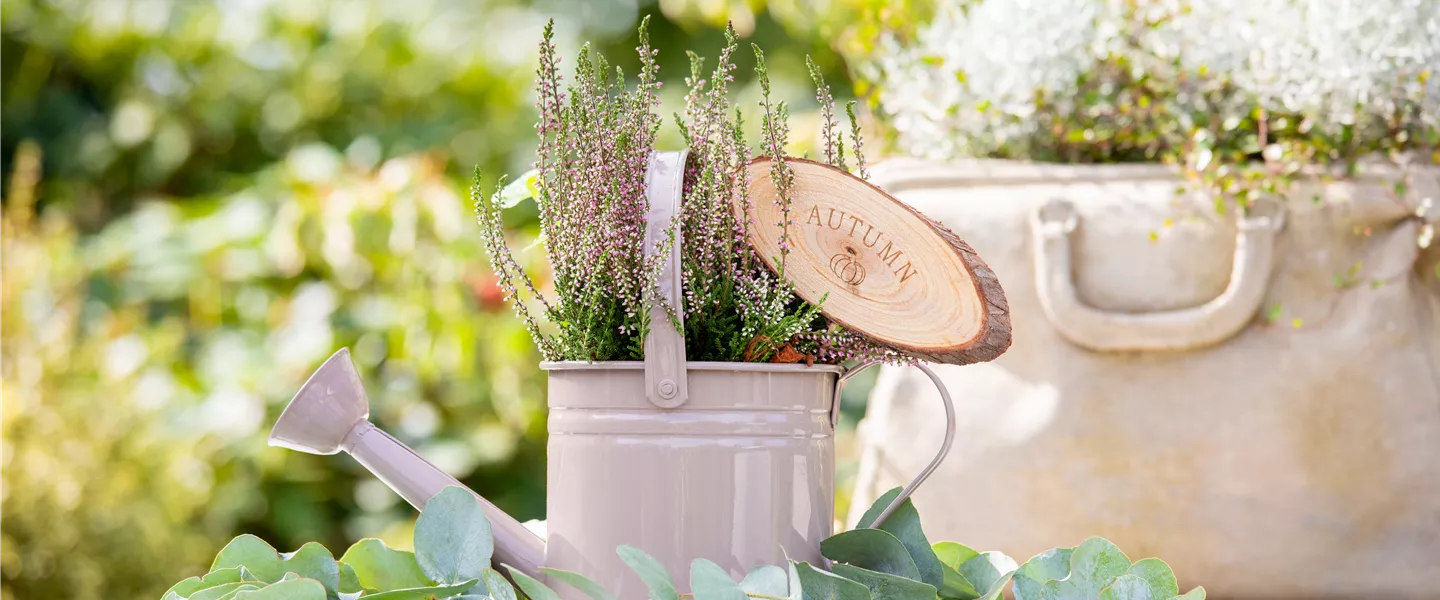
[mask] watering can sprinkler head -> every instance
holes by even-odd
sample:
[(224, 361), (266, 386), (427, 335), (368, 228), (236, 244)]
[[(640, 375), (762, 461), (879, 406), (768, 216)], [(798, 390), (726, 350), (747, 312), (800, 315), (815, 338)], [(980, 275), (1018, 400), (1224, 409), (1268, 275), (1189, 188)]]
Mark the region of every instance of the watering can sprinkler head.
[[(368, 398), (348, 350), (343, 348), (329, 358), (305, 383), (286, 408), (271, 431), (268, 444), (312, 454), (327, 455), (345, 451), (418, 510), (430, 499), (449, 485), (469, 489), (401, 442), (369, 422)], [(506, 564), (533, 577), (541, 577), (539, 569), (545, 555), (545, 542), (519, 522), (475, 493), (491, 526), (494, 543), (494, 562)]]
[(269, 440), (270, 445), (312, 454), (325, 455), (335, 454), (340, 451), (345, 439), (357, 425), (368, 420), (369, 411), (368, 398), (347, 348), (342, 348), (329, 358), (306, 382), (292, 399), (273, 428)]

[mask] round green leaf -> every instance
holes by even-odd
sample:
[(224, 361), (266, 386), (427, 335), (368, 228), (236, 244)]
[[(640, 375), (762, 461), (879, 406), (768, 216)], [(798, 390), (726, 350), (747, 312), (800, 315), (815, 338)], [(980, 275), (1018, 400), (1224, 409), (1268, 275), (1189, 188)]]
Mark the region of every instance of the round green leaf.
[(1136, 575), (1124, 574), (1114, 579), (1112, 583), (1099, 592), (1097, 600), (1167, 600), (1165, 599), (1157, 599), (1151, 595), (1150, 586), (1144, 579)]
[(909, 552), (901, 541), (889, 532), (879, 529), (857, 529), (835, 535), (821, 542), (821, 554), (833, 561), (841, 562), (871, 570), (917, 580), (924, 581)]
[(233, 539), (218, 553), (212, 564), (211, 573), (225, 569), (233, 569), (243, 566), (258, 579), (268, 583), (280, 580), (285, 572), (279, 552), (259, 537), (249, 534), (244, 534)]
[(482, 574), (482, 580), (490, 598), (493, 600), (518, 600), (514, 589), (501, 573), (491, 568), (485, 568)]
[(330, 552), (320, 544), (315, 542), (308, 542), (296, 551), (283, 555), (282, 568), (287, 572), (293, 572), (303, 578), (313, 579), (321, 584), (332, 595), (338, 594), (340, 569), (338, 563)]
[(937, 590), (932, 586), (918, 581), (843, 564), (836, 564), (831, 567), (834, 574), (864, 585), (868, 588), (872, 597), (877, 600), (930, 600), (936, 598)]
[(1015, 572), (1019, 568), (1015, 561), (1002, 553), (993, 551), (979, 554), (960, 565), (959, 571), (964, 578), (973, 585), (980, 596), (981, 600), (993, 600), (998, 597)]
[(1053, 548), (1033, 557), (1018, 569), (1014, 577), (1014, 592), (1017, 600), (1038, 600), (1043, 587), (1048, 581), (1065, 579), (1070, 573), (1070, 558), (1074, 548)]
[(217, 569), (200, 577), (191, 577), (177, 583), (168, 590), (167, 594), (173, 593), (177, 596), (183, 598), (187, 597), (198, 591), (223, 584), (243, 581), (240, 567)]
[(318, 581), (330, 594), (339, 594), (339, 565), (327, 549), (315, 542), (305, 544), (297, 551), (282, 555), (266, 542), (255, 536), (247, 534), (236, 537), (220, 551), (212, 565), (212, 572), (224, 569), (242, 567), (260, 581), (268, 583), (279, 581), (288, 571)]
[(256, 582), (242, 582), (223, 583), (222, 584), (197, 591), (190, 595), (185, 597), (188, 600), (218, 600), (222, 598), (231, 597), (237, 590), (248, 589), (256, 589)]
[(979, 554), (971, 548), (955, 542), (946, 541), (936, 543), (931, 546), (942, 565), (942, 585), (939, 591), (939, 595), (944, 598), (956, 600), (973, 600), (981, 595), (973, 583), (959, 573), (959, 566)]
[[(922, 529), (919, 514), (908, 497), (878, 528), (891, 533), (903, 543), (920, 574), (920, 580), (936, 588), (942, 587), (944, 578), (941, 563)], [(874, 502), (862, 517), (856, 529), (871, 527), (880, 514), (902, 491), (898, 487), (889, 491)]]
[(244, 584), (225, 595), (220, 597), (218, 600), (232, 600), (237, 595), (243, 592), (253, 590), (258, 590), (270, 585), (262, 582), (253, 581), (251, 582), (244, 582)]
[(233, 596), (232, 600), (326, 600), (326, 590), (321, 583), (312, 579), (305, 579), (301, 578), (277, 582), (260, 589), (254, 590), (241, 591)]
[(980, 553), (968, 547), (953, 541), (936, 542), (932, 547), (932, 549), (941, 563), (949, 567), (958, 571), (960, 565), (979, 554)]
[(428, 501), (417, 521), (414, 535), (417, 561), (422, 573), (431, 581), (444, 584), (453, 584), (481, 577), (484, 569), (489, 566), (493, 550), (493, 543), (490, 525), (474, 495), (463, 488), (450, 485)]
[(1093, 537), (1088, 539), (1075, 549), (1070, 558), (1070, 574), (1067, 580), (1073, 582), (1087, 598), (1092, 598), (1103, 588), (1109, 585), (1116, 578), (1126, 573), (1132, 563), (1119, 548), (1104, 538)]
[(672, 579), (668, 572), (661, 563), (639, 549), (628, 545), (622, 545), (617, 548), (617, 553), (620, 557), (646, 584), (650, 591), (650, 600), (680, 600)]
[(794, 589), (803, 590), (803, 599), (808, 600), (871, 600), (870, 589), (862, 584), (831, 573), (815, 569), (807, 563), (791, 563), (798, 577), (799, 585), (792, 588), (792, 598)]
[(1167, 600), (1179, 595), (1179, 586), (1172, 569), (1163, 561), (1157, 558), (1147, 558), (1136, 562), (1127, 570), (1127, 574), (1138, 576), (1148, 584), (1151, 596), (1156, 599)]
[(556, 580), (561, 581), (575, 588), (595, 600), (616, 600), (615, 596), (597, 583), (578, 573), (557, 569), (545, 568), (541, 567), (541, 571)]
[(363, 585), (360, 583), (357, 575), (352, 567), (342, 561), (339, 564), (340, 569), (339, 584), (339, 591), (341, 595), (357, 595), (366, 591)]
[(696, 600), (747, 600), (748, 596), (736, 583), (725, 570), (713, 562), (702, 558), (692, 561), (690, 581), (693, 595)]
[(974, 600), (981, 595), (972, 583), (957, 571), (949, 566), (942, 563), (943, 577), (943, 584), (939, 591), (939, 596), (948, 600)]
[(1197, 587), (1183, 595), (1178, 596), (1176, 600), (1206, 600), (1206, 592), (1202, 585)]
[(427, 587), (433, 584), (421, 570), (414, 553), (390, 548), (380, 539), (369, 538), (360, 541), (350, 547), (341, 558), (340, 562), (352, 568), (359, 582), (363, 587), (381, 592), (393, 590)]
[(788, 575), (785, 569), (771, 565), (762, 565), (750, 570), (740, 583), (741, 589), (748, 594), (759, 594), (778, 597), (785, 597), (789, 594)]

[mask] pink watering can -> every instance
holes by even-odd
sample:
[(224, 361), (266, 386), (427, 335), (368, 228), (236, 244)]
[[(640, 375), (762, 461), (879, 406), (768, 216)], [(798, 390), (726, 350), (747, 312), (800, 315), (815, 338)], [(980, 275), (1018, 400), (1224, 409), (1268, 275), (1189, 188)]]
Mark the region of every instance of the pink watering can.
[[(689, 562), (697, 558), (711, 559), (738, 577), (755, 566), (784, 564), (786, 558), (826, 565), (818, 547), (834, 530), (834, 436), (842, 384), (872, 362), (849, 369), (835, 365), (686, 362), (683, 337), (671, 327), (654, 327), (645, 341), (644, 362), (550, 362), (539, 365), (548, 372), (547, 538), (543, 539), (481, 497), (494, 537), (494, 560), (545, 581), (540, 566), (579, 572), (626, 599), (646, 596), (646, 586), (616, 555), (617, 545), (632, 545), (657, 558), (675, 576), (682, 591), (688, 589)], [(462, 484), (368, 421), (368, 399), (347, 350), (341, 349), (311, 376), (275, 424), (269, 444), (315, 454), (347, 452), (418, 509), (445, 487)], [(660, 234), (679, 202), (683, 152), (657, 154), (649, 172), (650, 238)], [(874, 522), (883, 522), (938, 465), (951, 447), (955, 426), (951, 399), (935, 373), (917, 364), (939, 388), (949, 426), (935, 458)], [(675, 307), (680, 301), (679, 275), (673, 254), (659, 280), (660, 293)], [(843, 285), (855, 287), (852, 269), (840, 273)], [(669, 317), (657, 306), (652, 321), (663, 324)], [(561, 585), (563, 595), (578, 592)]]

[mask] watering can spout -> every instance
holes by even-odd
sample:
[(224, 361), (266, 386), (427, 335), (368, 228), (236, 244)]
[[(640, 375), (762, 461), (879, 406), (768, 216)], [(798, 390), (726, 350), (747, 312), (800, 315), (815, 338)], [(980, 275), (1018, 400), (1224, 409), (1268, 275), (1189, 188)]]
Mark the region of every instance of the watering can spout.
[[(347, 349), (341, 348), (317, 370), (294, 397), (272, 429), (268, 444), (308, 453), (326, 455), (345, 451), (417, 509), (422, 509), (427, 501), (448, 486), (465, 487), (459, 481), (424, 459), (407, 446), (368, 421), (368, 398)], [(515, 568), (533, 577), (539, 577), (545, 554), (545, 542), (519, 522), (476, 493), (490, 525), (494, 540), (494, 562)]]

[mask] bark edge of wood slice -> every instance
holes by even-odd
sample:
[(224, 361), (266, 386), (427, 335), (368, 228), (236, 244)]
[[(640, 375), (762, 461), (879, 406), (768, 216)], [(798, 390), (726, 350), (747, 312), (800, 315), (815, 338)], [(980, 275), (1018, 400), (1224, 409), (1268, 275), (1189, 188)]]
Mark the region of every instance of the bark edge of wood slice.
[[(784, 262), (785, 276), (793, 282), (798, 296), (819, 305), (828, 318), (881, 344), (926, 361), (961, 365), (990, 361), (1004, 353), (1011, 344), (1011, 326), (1007, 301), (998, 279), (976, 252), (953, 232), (879, 188), (837, 167), (809, 160), (786, 157), (785, 162), (793, 172), (789, 243), (791, 249)], [(770, 176), (774, 159), (760, 156), (749, 163), (750, 242), (770, 270), (779, 273), (781, 218), (777, 189)]]

